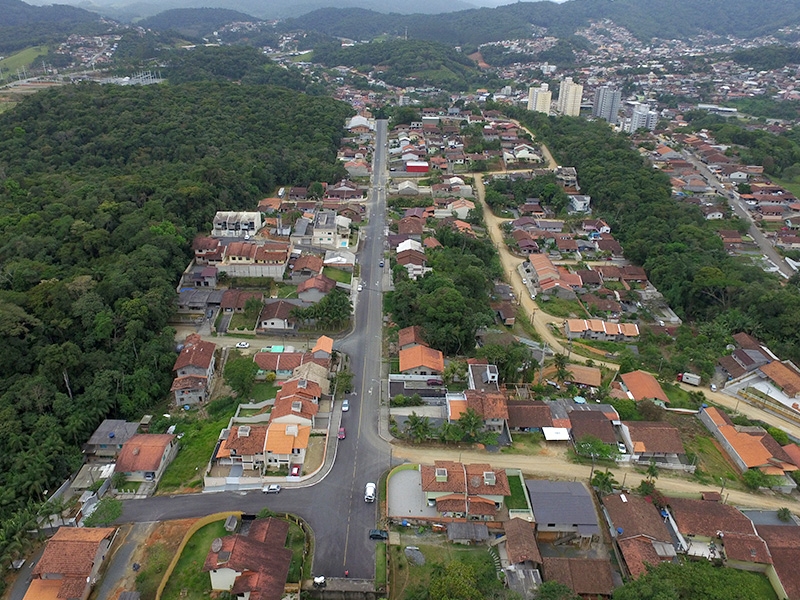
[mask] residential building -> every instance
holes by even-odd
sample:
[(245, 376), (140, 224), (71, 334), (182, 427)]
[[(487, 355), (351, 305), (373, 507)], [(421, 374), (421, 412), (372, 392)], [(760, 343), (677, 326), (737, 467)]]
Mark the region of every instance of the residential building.
[(675, 427), (664, 422), (642, 422), (624, 421), (620, 427), (620, 434), (634, 461), (648, 464), (652, 461), (658, 466), (672, 466), (677, 469), (683, 463), (687, 462), (679, 430)]
[(230, 243), (226, 248), (224, 260), (216, 267), (220, 272), (224, 272), (233, 277), (251, 277), (272, 278), (279, 281), (283, 276), (291, 253), (291, 245), (285, 242), (272, 241), (264, 242), (243, 241)]
[(505, 496), (510, 495), (510, 486), (504, 469), (495, 470), (488, 464), (467, 464), (451, 461), (435, 461), (434, 466), (420, 465), (422, 491), (427, 501), (435, 502), (437, 511), (443, 516), (473, 520), (494, 520), (498, 511), (503, 505)]
[(507, 400), (508, 423), (509, 429), (513, 431), (541, 431), (543, 427), (553, 427), (553, 422), (550, 409), (547, 403), (541, 401)]
[(425, 341), (423, 335), (423, 329), (419, 326), (409, 326), (398, 331), (398, 346), (401, 351), (419, 345), (425, 345)]
[(639, 334), (638, 324), (632, 323), (612, 323), (598, 319), (565, 319), (565, 334), (568, 339), (575, 339), (580, 338), (604, 341), (632, 341), (638, 338)]
[(218, 211), (213, 220), (213, 230), (212, 235), (215, 237), (243, 237), (248, 238), (258, 232), (262, 227), (262, 213), (258, 211), (254, 212)]
[(539, 570), (542, 564), (542, 557), (535, 536), (535, 524), (519, 518), (512, 518), (504, 523), (504, 538), (499, 539), (505, 543), (505, 553), (508, 565), (503, 564), (506, 583), (511, 590), (515, 591), (523, 598), (528, 597), (533, 590), (541, 583), (541, 576)]
[(399, 356), (399, 368), (401, 373), (407, 374), (440, 376), (444, 370), (444, 359), (441, 351), (430, 348), (424, 345), (418, 345), (400, 351)]
[(648, 564), (656, 566), (661, 562), (675, 562), (677, 556), (670, 533), (660, 512), (652, 503), (637, 495), (624, 493), (614, 493), (602, 496), (602, 503), (609, 520), (610, 531), (624, 561), (623, 565), (629, 575), (635, 579), (646, 573)]
[(98, 427), (84, 446), (83, 448), (84, 452), (87, 456), (94, 456), (100, 458), (112, 458), (117, 456), (121, 450), (124, 443), (138, 433), (139, 423), (129, 422), (122, 420), (105, 419)]
[(579, 116), (582, 96), (583, 92), (583, 86), (573, 82), (572, 77), (566, 77), (561, 81), (559, 91), (559, 97), (557, 103), (557, 109), (560, 114), (567, 116)]
[(603, 119), (612, 124), (616, 125), (618, 121), (618, 114), (620, 109), (622, 96), (621, 91), (607, 86), (601, 86), (596, 90), (594, 100), (592, 115), (594, 117)]
[(642, 104), (638, 104), (634, 107), (628, 128), (628, 133), (634, 133), (639, 130), (642, 129), (654, 130), (658, 121), (658, 113), (650, 109), (647, 105)]
[(219, 538), (213, 542), (202, 569), (210, 574), (212, 590), (229, 592), (237, 597), (261, 600), (279, 600), (283, 597), (292, 557), (292, 551), (284, 546), (289, 528), (288, 521), (270, 518), (253, 520), (246, 535), (236, 534)]
[(295, 328), (296, 322), (292, 315), (292, 310), (299, 305), (283, 300), (277, 300), (265, 304), (259, 316), (257, 329), (263, 331), (275, 330), (280, 331), (291, 330)]
[(583, 598), (610, 598), (614, 589), (611, 564), (608, 559), (575, 558), (565, 558), (543, 557), (543, 582), (556, 581), (571, 589), (574, 593)]
[(207, 400), (211, 382), (214, 376), (215, 362), (215, 343), (203, 341), (199, 334), (191, 334), (186, 339), (173, 367), (176, 376), (171, 388), (177, 405), (193, 404)]
[(60, 527), (53, 537), (47, 543), (43, 553), (31, 572), (31, 580), (23, 600), (85, 600), (96, 583), (101, 566), (115, 537), (116, 528)]
[(256, 471), (259, 475), (263, 475), (266, 466), (265, 455), (265, 443), (267, 432), (267, 425), (259, 424), (237, 425), (222, 431), (217, 451), (215, 457), (219, 465), (238, 466), (245, 470)]
[(177, 436), (169, 434), (136, 434), (124, 444), (116, 462), (115, 473), (122, 473), (128, 481), (137, 482), (152, 482), (157, 485), (165, 469), (177, 453)]
[(657, 400), (669, 405), (669, 399), (661, 386), (653, 375), (644, 371), (638, 370), (620, 376), (623, 387), (623, 391), (627, 392), (630, 398), (638, 402), (645, 399)]
[(537, 539), (542, 542), (553, 542), (566, 537), (577, 537), (583, 544), (599, 537), (600, 530), (594, 505), (588, 489), (580, 482), (537, 480), (525, 480), (526, 486), (537, 526)]
[(286, 423), (273, 421), (269, 424), (266, 441), (265, 452), (267, 468), (289, 468), (294, 465), (303, 465), (310, 437), (312, 427), (308, 425), (301, 425), (294, 423)]
[(543, 82), (540, 87), (530, 87), (529, 90), (527, 109), (531, 111), (540, 112), (549, 115), (552, 101), (552, 93), (549, 89), (549, 85)]

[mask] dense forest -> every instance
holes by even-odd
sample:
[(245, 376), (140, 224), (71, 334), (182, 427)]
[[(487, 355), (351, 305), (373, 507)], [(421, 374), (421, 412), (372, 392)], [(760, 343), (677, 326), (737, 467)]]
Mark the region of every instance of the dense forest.
[[(175, 286), (189, 256), (189, 243), (197, 231), (207, 231), (215, 210), (249, 208), (280, 184), (306, 185), (311, 181), (334, 181), (344, 174), (335, 154), (350, 107), (333, 99), (312, 97), (280, 88), (216, 83), (127, 87), (80, 84), (37, 93), (0, 117), (0, 333), (0, 515), (6, 528), (8, 517), (29, 499), (40, 499), (81, 464), (80, 446), (104, 417), (137, 418), (167, 397), (175, 358), (173, 332), (167, 325), (175, 297)], [(0, 527), (0, 556), (9, 534)]]
[(767, 273), (744, 260), (727, 254), (718, 235), (710, 229), (700, 212), (672, 200), (667, 176), (653, 169), (630, 146), (630, 140), (625, 136), (612, 133), (604, 124), (573, 118), (552, 118), (519, 109), (515, 114), (549, 147), (561, 164), (576, 166), (582, 190), (591, 196), (598, 215), (606, 220), (624, 247), (627, 259), (645, 267), (650, 279), (674, 309), (686, 320), (713, 324), (728, 335), (740, 331), (746, 331), (765, 341), (780, 356), (800, 361), (800, 281), (793, 279), (789, 285), (782, 285), (775, 275)]
[(361, 40), (374, 38), (383, 34), (402, 35), (407, 29), (409, 38), (437, 41), (446, 44), (474, 47), (487, 42), (531, 36), (533, 26), (546, 28), (549, 34), (559, 37), (567, 37), (593, 20), (607, 18), (628, 29), (638, 38), (645, 41), (655, 37), (663, 39), (684, 39), (707, 32), (742, 37), (753, 37), (775, 32), (779, 29), (800, 23), (800, 0), (729, 0), (725, 2), (714, 0), (614, 0), (575, 0), (561, 4), (550, 2), (518, 2), (491, 9), (483, 8), (436, 15), (387, 15), (361, 9), (322, 9), (287, 21), (284, 26), (288, 30), (317, 30), (335, 36)]
[[(373, 70), (380, 71), (379, 78), (391, 85), (431, 85), (452, 91), (465, 90), (471, 86), (491, 84), (490, 78), (479, 71), (474, 62), (465, 55), (439, 43), (397, 39), (388, 40), (343, 48), (338, 41), (320, 45), (314, 50), (314, 61), (329, 67), (340, 65), (352, 67), (363, 73), (367, 73)], [(494, 83), (500, 82), (494, 77)]]
[(171, 9), (137, 22), (137, 26), (147, 29), (160, 30), (170, 30), (175, 31), (184, 36), (195, 39), (210, 35), (216, 30), (227, 24), (234, 22), (253, 22), (259, 19), (238, 11), (221, 8), (197, 8), (187, 9)]
[(800, 49), (795, 47), (778, 45), (771, 45), (762, 47), (746, 49), (735, 52), (730, 55), (731, 59), (739, 64), (747, 66), (758, 71), (779, 69), (791, 65), (796, 65), (800, 64)]

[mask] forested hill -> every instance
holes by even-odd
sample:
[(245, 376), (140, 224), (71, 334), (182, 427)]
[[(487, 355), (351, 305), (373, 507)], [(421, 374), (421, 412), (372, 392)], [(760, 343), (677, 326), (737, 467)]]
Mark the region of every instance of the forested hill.
[(312, 181), (333, 181), (345, 175), (335, 153), (351, 107), (329, 98), (308, 96), (280, 88), (217, 83), (194, 83), (179, 85), (124, 87), (81, 84), (40, 92), (0, 116), (0, 436), (0, 556), (9, 515), (30, 499), (40, 499), (44, 490), (53, 489), (81, 463), (80, 446), (104, 417), (138, 418), (168, 395), (175, 356), (173, 334), (166, 322), (174, 307), (176, 283), (190, 256), (189, 243), (197, 231), (207, 231), (215, 210), (253, 208), (259, 199), (280, 185), (305, 185)]
[(162, 30), (172, 30), (191, 38), (199, 38), (210, 34), (224, 25), (234, 22), (251, 22), (259, 20), (254, 17), (238, 11), (221, 8), (187, 8), (168, 10), (138, 22), (137, 25), (146, 29)]
[(322, 9), (288, 21), (283, 25), (288, 28), (320, 31), (331, 35), (356, 39), (371, 39), (382, 34), (403, 35), (407, 29), (409, 38), (439, 41), (446, 44), (470, 46), (488, 42), (531, 35), (531, 26), (546, 27), (550, 34), (565, 37), (594, 20), (607, 18), (627, 28), (640, 39), (647, 40), (654, 37), (684, 39), (705, 32), (749, 38), (775, 32), (782, 27), (800, 24), (800, 0), (613, 0), (572, 0), (561, 4), (546, 2), (519, 2), (491, 9), (477, 9), (437, 15), (389, 15), (358, 9)]
[(99, 16), (83, 9), (67, 5), (33, 6), (19, 0), (0, 0), (0, 54), (7, 54), (34, 45), (50, 42), (63, 37), (74, 31), (99, 31), (88, 27), (99, 27)]

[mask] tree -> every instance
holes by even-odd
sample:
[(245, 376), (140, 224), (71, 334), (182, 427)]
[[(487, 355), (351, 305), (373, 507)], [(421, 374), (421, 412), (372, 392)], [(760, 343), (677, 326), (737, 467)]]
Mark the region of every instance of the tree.
[(654, 479), (658, 478), (659, 474), (659, 470), (657, 465), (655, 461), (651, 460), (648, 465), (646, 472), (648, 482), (653, 483)]
[(584, 435), (575, 443), (575, 450), (578, 455), (586, 457), (591, 457), (595, 459), (601, 459), (610, 460), (617, 453), (616, 449), (605, 443), (595, 436), (589, 435)]
[(778, 509), (777, 514), (778, 519), (784, 522), (788, 522), (792, 521), (792, 517), (793, 517), (792, 513), (790, 509), (785, 507), (781, 507), (783, 508)]
[(352, 393), (353, 389), (353, 379), (354, 375), (353, 372), (348, 369), (342, 369), (336, 373), (334, 380), (334, 388), (337, 395)]
[(405, 432), (414, 442), (418, 443), (426, 440), (432, 437), (434, 430), (428, 417), (424, 416), (420, 417), (413, 411), (408, 417), (405, 427)]
[(568, 368), (568, 359), (566, 355), (559, 353), (557, 353), (554, 358), (554, 363), (556, 368), (556, 372), (555, 377), (558, 382), (562, 383), (570, 378), (570, 372)]
[(462, 434), (462, 440), (471, 443), (479, 440), (484, 427), (484, 423), (482, 418), (473, 408), (468, 408), (459, 416), (458, 425)]
[(787, 433), (782, 430), (775, 427), (767, 427), (767, 432), (776, 442), (782, 446), (789, 444), (789, 438)]
[(258, 372), (258, 367), (252, 359), (245, 357), (228, 359), (224, 369), (224, 380), (237, 394), (241, 398), (249, 397), (255, 383), (255, 377)]
[(430, 597), (438, 599), (467, 600), (481, 600), (485, 597), (477, 586), (477, 575), (473, 566), (459, 561), (452, 561), (447, 564), (442, 571), (431, 578), (430, 587)]
[(615, 479), (613, 474), (607, 470), (605, 471), (597, 471), (591, 481), (591, 485), (596, 488), (599, 493), (604, 495), (612, 492), (615, 486), (619, 485), (619, 482)]

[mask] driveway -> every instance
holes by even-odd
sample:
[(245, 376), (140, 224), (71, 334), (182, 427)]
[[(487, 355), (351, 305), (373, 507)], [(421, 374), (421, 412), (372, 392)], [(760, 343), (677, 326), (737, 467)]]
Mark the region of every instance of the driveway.
[(395, 520), (399, 520), (420, 517), (435, 518), (438, 514), (435, 508), (428, 506), (422, 491), (421, 475), (418, 469), (408, 469), (395, 472), (388, 481), (387, 512), (389, 517)]

